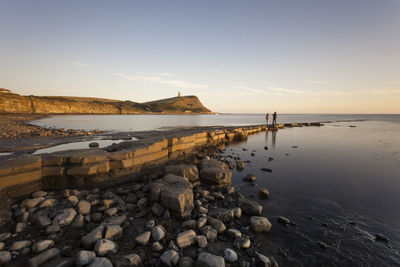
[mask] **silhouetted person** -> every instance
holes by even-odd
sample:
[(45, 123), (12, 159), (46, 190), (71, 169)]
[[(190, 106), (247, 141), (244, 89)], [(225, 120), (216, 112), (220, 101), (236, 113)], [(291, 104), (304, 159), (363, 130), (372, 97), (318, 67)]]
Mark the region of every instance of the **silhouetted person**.
[(266, 124), (268, 125), (270, 117), (270, 115), (268, 112), (266, 115)]
[(273, 120), (272, 124), (275, 125), (276, 125), (277, 114), (275, 111), (273, 114)]

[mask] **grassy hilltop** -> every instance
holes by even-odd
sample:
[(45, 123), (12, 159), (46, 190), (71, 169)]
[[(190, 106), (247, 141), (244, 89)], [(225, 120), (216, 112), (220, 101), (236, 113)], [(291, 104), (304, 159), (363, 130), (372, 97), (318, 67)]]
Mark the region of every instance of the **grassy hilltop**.
[(184, 96), (158, 100), (142, 103), (99, 98), (85, 97), (55, 96), (25, 96), (13, 93), (3, 88), (0, 92), (0, 113), (17, 113), (40, 114), (129, 114), (152, 113), (212, 113), (200, 101), (197, 96)]

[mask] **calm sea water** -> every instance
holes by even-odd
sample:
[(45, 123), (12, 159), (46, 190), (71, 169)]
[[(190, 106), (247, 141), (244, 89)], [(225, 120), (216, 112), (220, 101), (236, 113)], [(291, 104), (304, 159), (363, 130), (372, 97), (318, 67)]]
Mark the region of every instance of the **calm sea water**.
[[(135, 131), (160, 130), (172, 127), (218, 126), (233, 126), (265, 124), (265, 114), (223, 114), (215, 115), (206, 114), (202, 115), (66, 115), (54, 116), (31, 122), (37, 125), (57, 128), (90, 130), (97, 129), (107, 131)], [(396, 121), (400, 122), (400, 117), (397, 115), (369, 115), (333, 114), (328, 115), (312, 114), (278, 114), (278, 123), (301, 122), (333, 121), (342, 120), (375, 120)]]
[[(269, 218), (273, 224), (271, 232), (262, 241), (258, 249), (267, 255), (273, 255), (282, 266), (400, 266), (400, 115), (289, 115), (279, 115), (278, 123), (297, 122), (352, 120), (365, 120), (361, 121), (326, 123), (324, 127), (287, 128), (276, 132), (264, 132), (249, 137), (248, 141), (227, 147), (223, 157), (240, 156), (242, 160), (249, 160), (244, 171), (233, 170), (232, 182), (241, 193), (256, 200), (263, 205), (263, 215)], [(167, 127), (193, 126), (244, 125), (265, 123), (264, 115), (238, 114), (223, 114), (219, 115), (99, 115), (58, 116), (42, 119), (34, 123), (45, 126), (81, 129), (94, 129), (119, 131), (163, 129)], [(276, 222), (277, 216), (284, 216), (296, 222), (296, 226), (284, 226)], [(248, 172), (257, 175), (256, 187), (241, 180)], [(258, 194), (259, 187), (267, 187), (270, 192), (270, 198), (266, 200), (259, 199)], [(378, 232), (390, 238), (389, 243), (376, 242), (374, 237)], [(327, 249), (320, 249), (319, 240), (329, 245)], [(272, 168), (272, 173), (263, 172), (260, 168)], [(355, 221), (355, 226), (348, 222)], [(254, 150), (255, 156), (250, 155)]]
[[(274, 255), (282, 266), (400, 266), (400, 124), (396, 120), (386, 121), (369, 120), (361, 122), (341, 123), (330, 123), (322, 127), (314, 127), (292, 128), (250, 136), (247, 142), (227, 147), (224, 156), (240, 156), (242, 160), (250, 160), (244, 171), (234, 170), (232, 180), (238, 191), (250, 198), (252, 197), (263, 205), (263, 215), (269, 218), (273, 225), (272, 230), (262, 243), (259, 249), (266, 254)], [(296, 222), (296, 226), (284, 226), (276, 222), (277, 216), (284, 216)], [(241, 179), (248, 173), (257, 175), (256, 186), (249, 185)], [(267, 201), (258, 198), (259, 187), (267, 187), (270, 192), (270, 197)], [(375, 241), (374, 236), (378, 233), (385, 234), (390, 240), (388, 244)], [(320, 248), (317, 241), (322, 241), (329, 246), (326, 250)], [(272, 173), (262, 172), (260, 168), (272, 168)], [(351, 225), (348, 221), (354, 221), (357, 225)], [(256, 155), (251, 157), (253, 150)], [(270, 149), (264, 150), (264, 145)], [(270, 156), (273, 160), (267, 161)]]

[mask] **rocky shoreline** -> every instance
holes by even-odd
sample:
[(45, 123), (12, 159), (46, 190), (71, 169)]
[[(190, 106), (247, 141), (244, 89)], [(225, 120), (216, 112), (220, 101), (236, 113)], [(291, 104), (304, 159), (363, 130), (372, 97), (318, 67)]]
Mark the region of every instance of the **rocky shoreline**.
[(28, 114), (0, 114), (0, 139), (20, 139), (42, 137), (67, 137), (86, 136), (90, 136), (93, 134), (97, 134), (100, 132), (97, 130), (89, 131), (77, 130), (67, 129), (69, 130), (62, 129), (58, 129), (46, 128), (35, 125), (29, 123), (29, 121), (36, 120), (45, 117), (44, 115)]
[(204, 149), (194, 156), (178, 165), (168, 165), (164, 168), (157, 168), (149, 175), (142, 176), (139, 182), (101, 189), (66, 189), (58, 191), (38, 191), (12, 204), (13, 219), (1, 227), (0, 240), (0, 263), (9, 266), (75, 266), (279, 266), (274, 258), (268, 255), (257, 254), (256, 248), (259, 244), (256, 235), (266, 235), (271, 227), (270, 220), (261, 216), (262, 208), (257, 202), (245, 198), (234, 190), (230, 184), (231, 174), (228, 166), (219, 159), (219, 150), (214, 153)]

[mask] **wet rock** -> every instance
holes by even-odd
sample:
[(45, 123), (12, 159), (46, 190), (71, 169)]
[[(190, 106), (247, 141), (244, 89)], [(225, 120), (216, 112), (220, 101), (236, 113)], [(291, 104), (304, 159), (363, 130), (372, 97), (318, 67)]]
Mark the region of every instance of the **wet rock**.
[(113, 267), (112, 263), (107, 258), (103, 257), (95, 257), (92, 262), (88, 265), (86, 266), (89, 267)]
[(137, 254), (130, 254), (122, 257), (121, 262), (122, 265), (126, 265), (130, 266), (141, 267), (143, 266), (143, 264), (139, 255)]
[(76, 265), (79, 266), (83, 266), (91, 263), (96, 256), (96, 254), (94, 251), (82, 250), (77, 253), (75, 259), (76, 257)]
[(19, 222), (19, 224), (18, 222), (15, 228), (15, 233), (19, 233), (23, 231), (27, 226), (27, 224), (23, 222)]
[(224, 223), (228, 223), (234, 220), (234, 210), (232, 209), (216, 208), (218, 209), (213, 209), (208, 212), (208, 216), (211, 217), (216, 218), (220, 220)]
[(104, 239), (100, 239), (95, 243), (94, 250), (99, 256), (103, 256), (109, 253), (113, 253), (113, 254), (117, 252), (118, 247), (116, 243), (110, 240)]
[(21, 250), (25, 248), (30, 246), (31, 245), (31, 241), (27, 240), (20, 240), (22, 241), (17, 241), (12, 244), (10, 250), (12, 251), (16, 251)]
[(106, 226), (106, 228), (104, 238), (106, 239), (113, 240), (118, 238), (122, 235), (123, 231), (122, 227), (118, 225), (108, 225), (110, 226)]
[(275, 160), (271, 157), (269, 157), (268, 160), (269, 162)]
[(91, 249), (95, 243), (99, 240), (103, 238), (103, 232), (105, 228), (104, 226), (100, 226), (96, 228), (92, 230), (92, 231), (81, 238), (81, 241), (84, 247), (88, 249)]
[(44, 197), (35, 197), (37, 198), (26, 199), (21, 203), (21, 207), (33, 208), (37, 206), (39, 204), (44, 200)]
[(242, 234), (239, 230), (231, 228), (232, 229), (228, 229), (226, 232), (227, 236), (234, 239), (237, 237), (241, 237), (242, 235)]
[(163, 206), (168, 208), (172, 212), (181, 217), (189, 217), (194, 206), (193, 203), (193, 196), (192, 185), (185, 178), (169, 174), (162, 179), (152, 184), (151, 192), (152, 200), (155, 201), (160, 201)]
[(277, 218), (277, 222), (285, 225), (289, 225), (291, 221), (287, 218), (282, 216), (280, 216)]
[(198, 235), (200, 236), (196, 236), (196, 242), (199, 248), (206, 248), (207, 246), (207, 237), (202, 235)]
[(146, 231), (135, 238), (136, 243), (142, 246), (146, 246), (149, 241), (151, 234), (151, 232), (150, 231)]
[(34, 219), (34, 223), (37, 227), (42, 228), (43, 228), (51, 224), (53, 222), (47, 217), (49, 216), (38, 216)]
[(70, 196), (67, 198), (69, 202), (72, 206), (76, 206), (78, 204), (79, 200), (79, 198), (77, 196), (73, 195), (71, 196)]
[(68, 208), (70, 209), (65, 209), (60, 212), (53, 220), (53, 224), (56, 225), (60, 226), (60, 227), (68, 225), (71, 223), (77, 214), (76, 210), (72, 208)]
[(212, 241), (216, 239), (217, 237), (217, 231), (210, 226), (204, 226), (204, 227), (200, 229), (200, 231), (202, 234), (202, 235), (206, 236), (208, 240)]
[(197, 267), (225, 267), (225, 262), (224, 258), (205, 252), (201, 252), (197, 259), (196, 266)]
[(50, 225), (46, 227), (46, 234), (52, 234), (56, 233), (60, 231), (60, 227), (57, 225)]
[(321, 247), (319, 248), (326, 249), (328, 248), (328, 245), (325, 243), (321, 241), (317, 241), (317, 244)]
[(220, 186), (229, 185), (231, 184), (231, 177), (232, 175), (227, 165), (221, 162), (213, 160), (209, 160), (205, 159), (201, 161), (200, 175), (200, 179), (202, 183), (207, 184)]
[(262, 206), (256, 202), (245, 198), (240, 198), (238, 201), (238, 203), (240, 207), (243, 211), (246, 214), (250, 216), (257, 216), (261, 215), (262, 211)]
[(89, 142), (89, 147), (92, 148), (94, 148), (99, 147), (99, 143), (97, 142), (91, 142), (90, 144)]
[(157, 225), (157, 226), (153, 228), (151, 235), (153, 240), (155, 241), (159, 241), (163, 239), (164, 238), (166, 234), (166, 230), (161, 225)]
[(375, 240), (378, 241), (385, 242), (389, 242), (389, 238), (388, 238), (382, 234), (379, 233), (375, 235)]
[(78, 207), (78, 212), (81, 214), (85, 215), (90, 214), (91, 206), (90, 202), (89, 202), (85, 200), (81, 200), (80, 202), (79, 200)]
[(270, 231), (272, 225), (271, 224), (268, 219), (264, 217), (252, 216), (250, 220), (251, 228), (252, 231), (255, 232), (269, 232), (269, 229)]
[(37, 242), (32, 245), (32, 252), (34, 253), (38, 253), (43, 251), (47, 249), (55, 244), (54, 241), (50, 240), (42, 240)]
[(194, 267), (196, 262), (191, 258), (186, 256), (186, 257), (181, 258), (179, 262), (179, 267)]
[(110, 225), (119, 225), (123, 224), (126, 220), (126, 215), (120, 215), (122, 216), (111, 217), (106, 219), (105, 221), (101, 224), (105, 226)]
[(206, 225), (207, 221), (207, 218), (205, 217), (201, 217), (197, 220), (196, 224), (196, 228), (199, 229)]
[(196, 222), (197, 224), (196, 220), (187, 220), (189, 221), (184, 221), (182, 224), (182, 228), (186, 228), (195, 229), (196, 227)]
[(216, 231), (217, 229), (217, 233), (223, 233), (226, 229), (226, 228), (225, 224), (221, 221), (217, 219), (212, 217), (208, 217), (207, 220), (207, 224), (208, 224), (214, 228)]
[(167, 250), (161, 255), (160, 260), (163, 265), (168, 266), (174, 266), (178, 263), (179, 259), (179, 254), (174, 250)]
[(0, 265), (6, 264), (10, 262), (12, 258), (12, 256), (10, 252), (8, 251), (0, 251)]
[(250, 247), (251, 243), (250, 239), (242, 237), (236, 237), (233, 243), (233, 246), (238, 249), (243, 249), (241, 248), (245, 249)]
[(162, 205), (157, 202), (153, 204), (151, 209), (153, 214), (159, 217), (160, 217), (164, 214), (165, 210), (165, 209)]
[(261, 168), (261, 171), (266, 172), (272, 172), (272, 169), (268, 168)]
[(238, 219), (240, 219), (242, 215), (242, 211), (240, 207), (237, 207), (233, 209), (234, 213), (234, 217)]
[(265, 188), (260, 188), (259, 191), (259, 197), (263, 199), (265, 199), (269, 198), (269, 191)]
[(242, 161), (236, 161), (236, 166), (238, 170), (243, 170), (245, 166), (244, 162)]
[(229, 248), (226, 248), (224, 251), (224, 257), (225, 261), (233, 263), (234, 262), (238, 260), (238, 256), (236, 252), (233, 250)]
[(32, 267), (37, 267), (48, 261), (53, 258), (59, 255), (60, 252), (59, 249), (55, 248), (51, 248), (42, 252), (33, 258), (29, 259), (28, 261), (28, 265)]
[(34, 198), (41, 197), (45, 197), (47, 194), (47, 192), (43, 191), (35, 191), (37, 192), (33, 192), (31, 196)]
[(2, 242), (8, 240), (12, 235), (11, 233), (7, 232), (5, 233), (0, 234), (0, 242)]
[(161, 243), (159, 242), (154, 242), (152, 245), (152, 251), (159, 252), (163, 250), (163, 247)]
[(183, 249), (192, 246), (195, 242), (196, 234), (197, 233), (192, 230), (187, 230), (187, 231), (179, 233), (176, 239), (176, 242), (179, 247), (179, 248)]
[(272, 266), (271, 262), (269, 258), (261, 254), (256, 252), (256, 258), (255, 256), (256, 261), (256, 265), (259, 267), (272, 267)]
[(255, 182), (256, 180), (256, 176), (252, 174), (247, 174), (244, 178), (243, 176), (243, 180), (249, 182)]
[(165, 170), (165, 174), (171, 174), (185, 178), (192, 183), (196, 183), (199, 179), (199, 173), (197, 167), (194, 165), (189, 165), (182, 164), (178, 165), (172, 165), (166, 166)]

